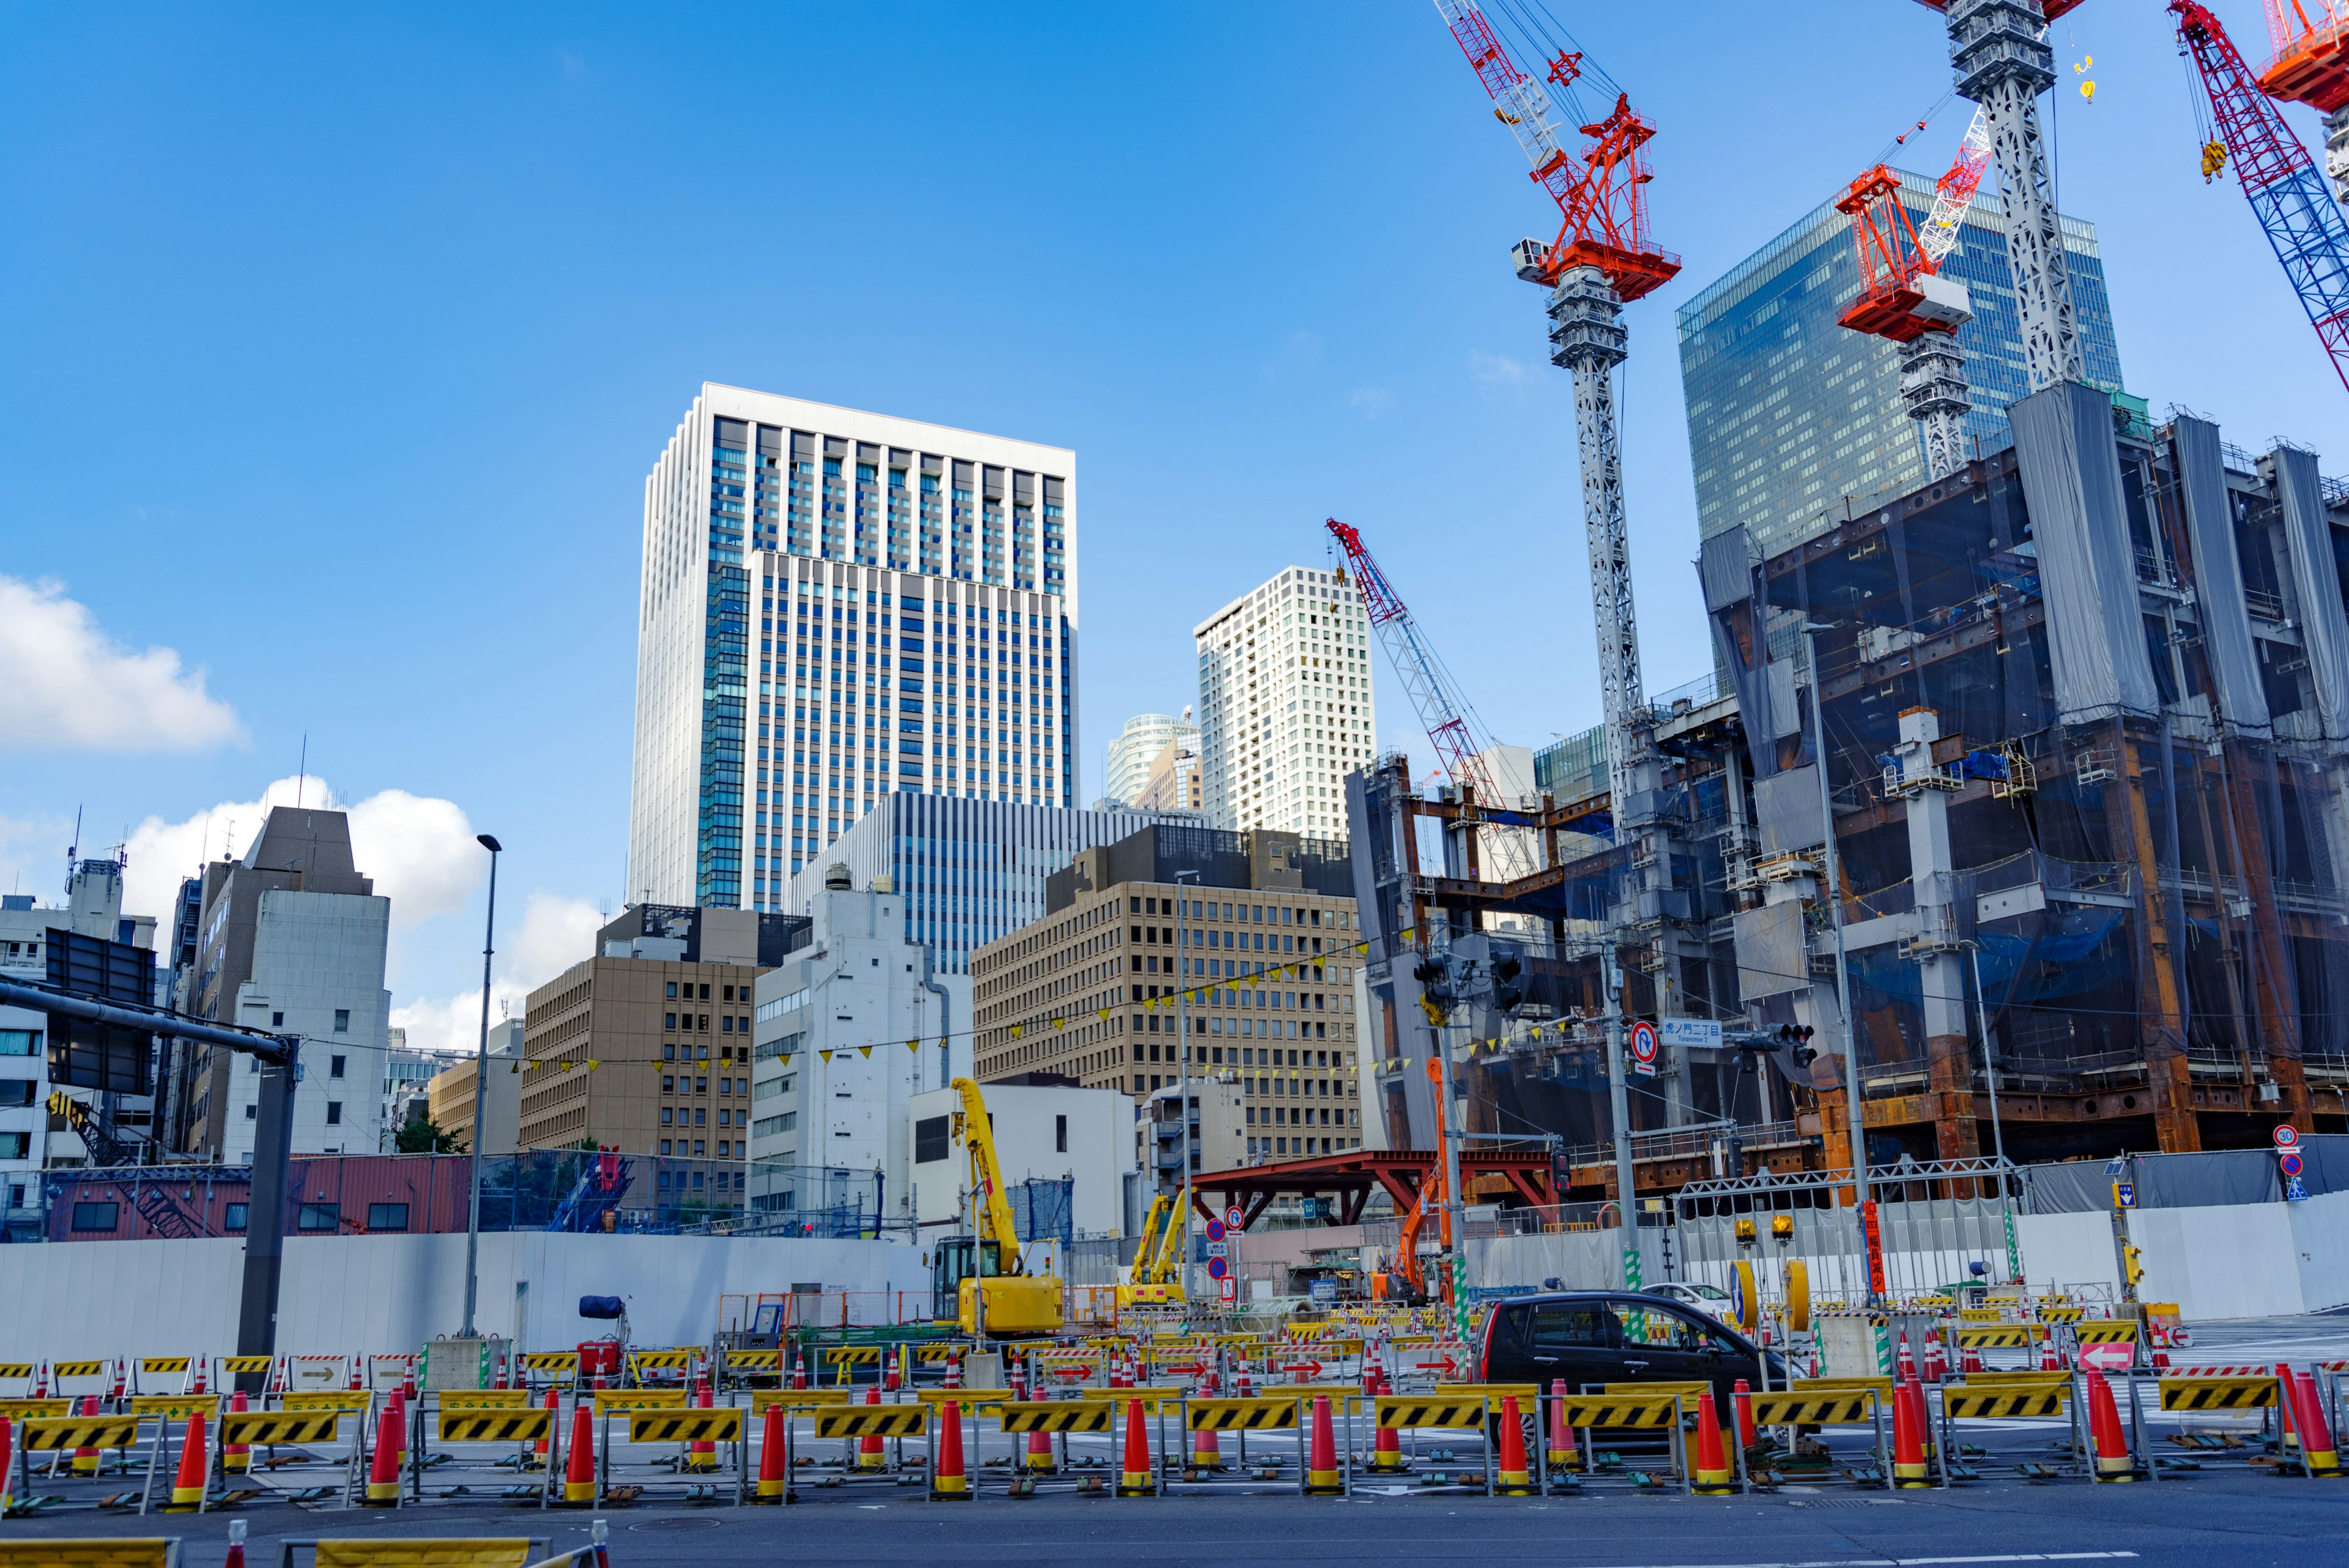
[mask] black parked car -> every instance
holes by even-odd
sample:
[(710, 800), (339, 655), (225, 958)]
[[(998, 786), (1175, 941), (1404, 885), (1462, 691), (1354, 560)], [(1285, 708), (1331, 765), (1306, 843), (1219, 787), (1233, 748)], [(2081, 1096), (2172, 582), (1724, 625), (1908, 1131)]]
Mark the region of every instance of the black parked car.
[(1655, 1294), (1616, 1292), (1543, 1293), (1506, 1298), (1495, 1303), (1485, 1322), (1478, 1380), (1486, 1383), (1535, 1383), (1547, 1392), (1555, 1380), (1564, 1380), (1570, 1393), (1595, 1389), (1605, 1383), (1710, 1381), (1719, 1413), (1727, 1421), (1734, 1382), (1743, 1377), (1754, 1390), (1764, 1386), (1760, 1367), (1766, 1354), (1770, 1386), (1785, 1387), (1785, 1366), (1777, 1352), (1763, 1352), (1735, 1330), (1702, 1313)]

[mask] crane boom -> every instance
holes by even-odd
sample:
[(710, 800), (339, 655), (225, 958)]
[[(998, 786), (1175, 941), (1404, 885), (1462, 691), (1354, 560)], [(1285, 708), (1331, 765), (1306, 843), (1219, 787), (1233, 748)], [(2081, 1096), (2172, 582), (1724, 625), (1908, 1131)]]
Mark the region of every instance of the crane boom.
[(2317, 170), (2214, 16), (2196, 0), (2173, 0), (2169, 8), (2178, 17), (2181, 51), (2191, 57), (2209, 99), (2218, 130), (2241, 187), (2345, 388), (2349, 386), (2349, 226)]
[[(1503, 805), (1504, 799), (1468, 720), (1465, 703), (1455, 695), (1413, 617), (1369, 552), (1356, 529), (1332, 517), (1325, 524), (1345, 552), (1370, 622), (1381, 639), (1443, 768), (1456, 786), (1473, 793), (1475, 801), (1488, 809)], [(1491, 836), (1502, 860), (1503, 880), (1516, 880), (1537, 868), (1516, 833), (1502, 833)]]
[(974, 1185), (981, 1198), (981, 1238), (997, 1245), (999, 1265), (1008, 1272), (1016, 1270), (1020, 1254), (1016, 1223), (994, 1146), (991, 1124), (980, 1089), (973, 1080), (958, 1078), (952, 1083), (962, 1102), (962, 1132), (968, 1150)]
[(1960, 228), (1993, 157), (1987, 122), (1982, 108), (1977, 106), (1951, 165), (1937, 183), (1935, 203), (1918, 238), (1920, 248), (1936, 270), (1957, 246)]

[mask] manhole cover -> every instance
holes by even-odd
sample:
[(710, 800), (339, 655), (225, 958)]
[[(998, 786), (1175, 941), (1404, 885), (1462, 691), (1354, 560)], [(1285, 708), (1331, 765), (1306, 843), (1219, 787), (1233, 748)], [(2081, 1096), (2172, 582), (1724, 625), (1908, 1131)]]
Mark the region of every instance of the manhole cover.
[(678, 1518), (652, 1520), (632, 1523), (627, 1527), (633, 1532), (682, 1532), (709, 1530), (719, 1528), (723, 1521), (714, 1519), (682, 1517)]

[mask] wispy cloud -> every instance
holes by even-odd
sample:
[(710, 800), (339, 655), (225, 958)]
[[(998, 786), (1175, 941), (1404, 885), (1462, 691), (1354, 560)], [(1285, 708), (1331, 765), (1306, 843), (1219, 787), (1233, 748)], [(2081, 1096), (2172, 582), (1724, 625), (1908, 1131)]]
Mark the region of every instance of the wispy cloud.
[[(520, 929), (499, 934), (500, 960), (493, 974), (491, 1021), (523, 1012), (528, 993), (574, 963), (593, 956), (595, 933), (605, 918), (588, 901), (534, 891), (528, 898)], [(394, 1007), (388, 1019), (392, 1026), (405, 1029), (409, 1048), (437, 1051), (474, 1050), (481, 1021), (480, 991), (471, 990), (450, 997), (419, 1000)]]
[(1393, 410), (1396, 401), (1395, 395), (1391, 389), (1373, 386), (1365, 386), (1357, 389), (1349, 395), (1348, 404), (1361, 412), (1365, 419), (1375, 419)]
[(1472, 350), (1468, 356), (1467, 366), (1470, 376), (1481, 388), (1488, 391), (1521, 391), (1526, 379), (1526, 370), (1523, 363), (1510, 357)]
[(1303, 330), (1296, 330), (1288, 335), (1271, 358), (1261, 369), (1261, 374), (1268, 379), (1309, 367), (1318, 362), (1321, 357), (1322, 344), (1317, 334)]
[(176, 650), (155, 646), (136, 652), (104, 633), (86, 606), (65, 597), (64, 585), (47, 578), (35, 583), (0, 575), (0, 747), (130, 752), (201, 750), (237, 739), (242, 731), (233, 708), (207, 694), (203, 670), (184, 670)]

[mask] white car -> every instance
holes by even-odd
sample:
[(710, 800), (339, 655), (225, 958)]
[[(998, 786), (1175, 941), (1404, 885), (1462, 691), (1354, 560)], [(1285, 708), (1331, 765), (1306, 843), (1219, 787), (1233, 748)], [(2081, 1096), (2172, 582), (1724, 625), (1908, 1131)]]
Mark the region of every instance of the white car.
[(1669, 1282), (1645, 1286), (1642, 1293), (1656, 1294), (1706, 1314), (1719, 1321), (1734, 1325), (1736, 1319), (1733, 1301), (1727, 1293), (1712, 1286), (1699, 1283)]

